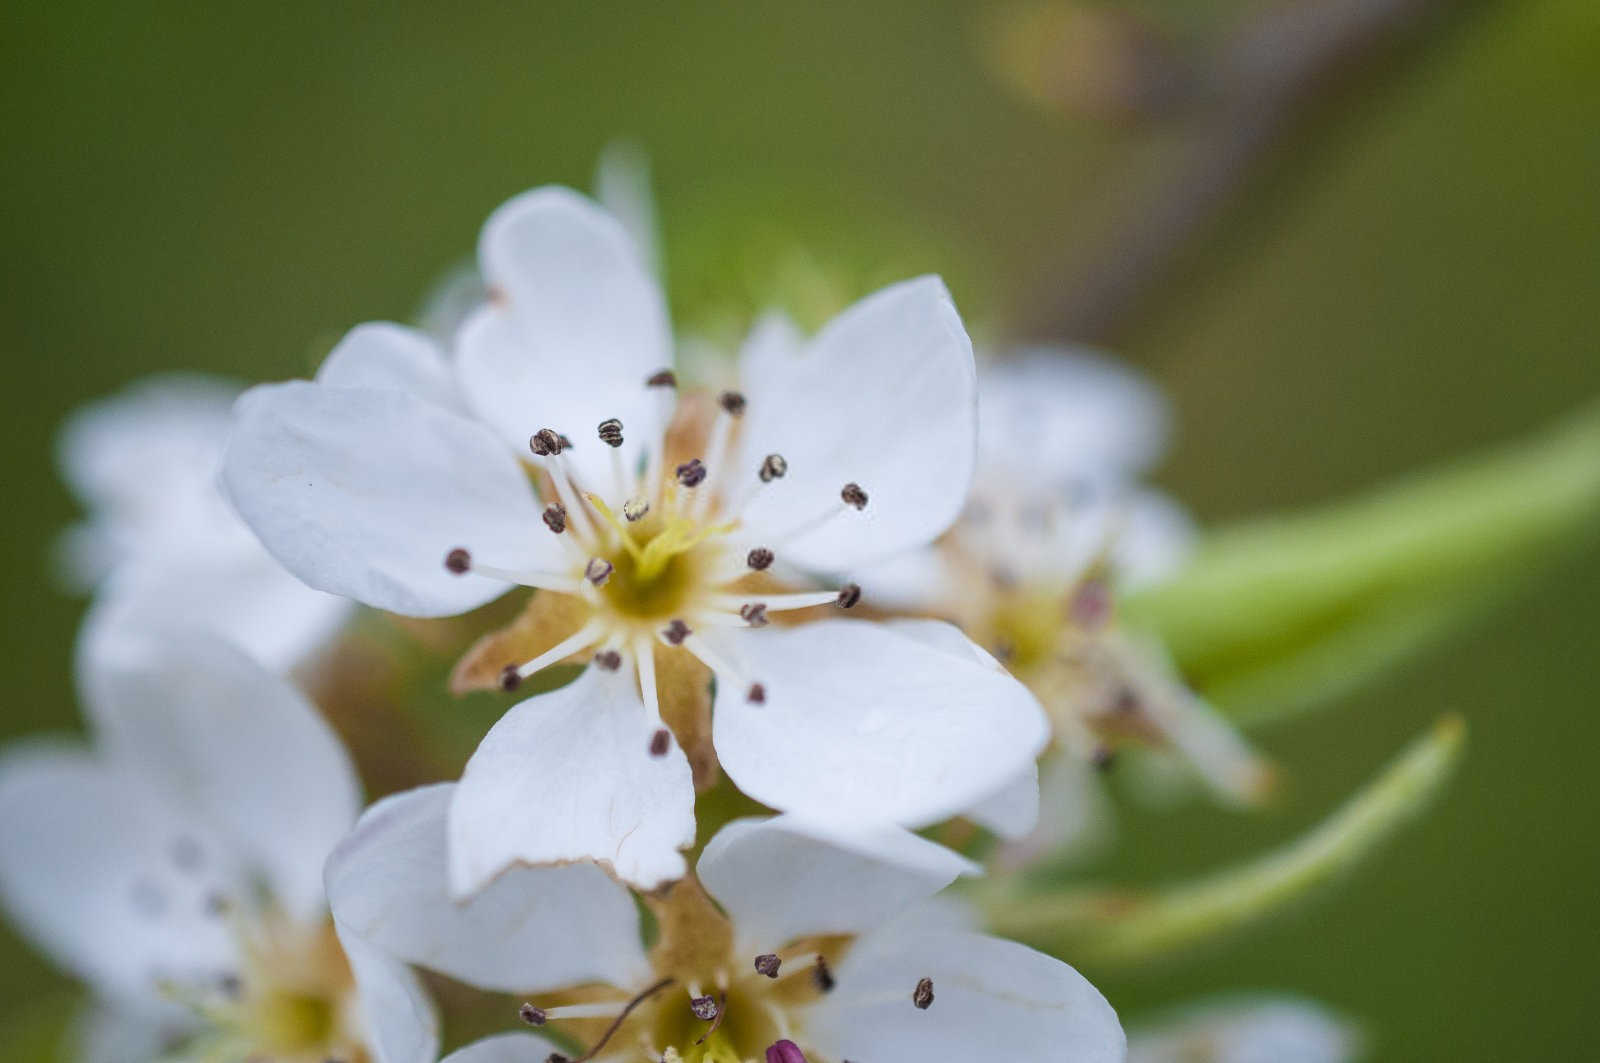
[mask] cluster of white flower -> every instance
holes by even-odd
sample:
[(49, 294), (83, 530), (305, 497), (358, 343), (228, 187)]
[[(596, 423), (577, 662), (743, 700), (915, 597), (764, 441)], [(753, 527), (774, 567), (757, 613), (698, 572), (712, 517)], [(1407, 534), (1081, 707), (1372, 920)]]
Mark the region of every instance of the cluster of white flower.
[[(478, 245), (484, 295), (446, 342), (392, 323), (357, 326), (308, 380), (234, 389), (188, 378), (154, 383), (85, 412), (66, 432), (65, 470), (94, 515), (62, 551), (76, 581), (99, 588), (79, 646), (80, 685), (93, 733), (89, 749), (29, 744), (0, 761), (0, 894), (19, 927), (97, 994), (80, 1048), (89, 1059), (435, 1063), (442, 1035), (423, 972), (521, 999), (521, 1028), (459, 1047), (456, 1063), (541, 1060), (811, 1063), (1125, 1059), (1129, 1047), (1111, 1005), (1066, 963), (971, 929), (972, 913), (936, 894), (980, 865), (913, 832), (963, 817), (1023, 850), (1042, 845), (1037, 757), (1055, 742), (1072, 763), (1095, 763), (1130, 738), (1181, 751), (1221, 793), (1249, 798), (1266, 778), (1259, 761), (1109, 616), (1113, 587), (1159, 576), (1181, 553), (1188, 527), (1176, 507), (1135, 484), (1160, 447), (1160, 405), (1138, 380), (1095, 360), (1044, 353), (980, 375), (962, 321), (940, 280), (914, 279), (868, 296), (808, 339), (779, 316), (760, 322), (739, 354), (739, 388), (704, 393), (679, 380), (662, 290), (623, 224), (578, 194), (539, 188), (496, 210)], [(337, 737), (288, 676), (317, 653), (329, 658), (353, 602), (415, 619), (466, 614), (517, 587), (536, 589), (511, 629), (487, 631), (455, 672), (456, 687), (514, 690), (553, 664), (579, 665), (577, 678), (513, 704), (483, 738), (458, 781), (386, 795), (361, 814), (357, 777)], [(777, 814), (734, 818), (699, 799), (712, 792)]]

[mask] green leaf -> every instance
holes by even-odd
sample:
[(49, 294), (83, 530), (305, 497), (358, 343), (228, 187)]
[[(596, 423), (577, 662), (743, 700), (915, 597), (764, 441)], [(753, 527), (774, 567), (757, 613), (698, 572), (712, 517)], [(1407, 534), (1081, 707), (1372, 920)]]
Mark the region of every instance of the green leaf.
[(1399, 755), (1377, 778), (1321, 824), (1296, 841), (1248, 863), (1196, 881), (1152, 889), (1089, 887), (1047, 894), (1005, 879), (977, 886), (976, 898), (989, 914), (989, 927), (1001, 935), (1021, 939), (1078, 963), (1100, 968), (1133, 966), (1223, 939), (1278, 913), (1363, 862), (1402, 827), (1416, 819), (1447, 780), (1463, 749), (1465, 726), (1459, 717), (1446, 717)]
[(1189, 566), (1170, 582), (1130, 597), (1123, 605), (1127, 623), (1158, 633), (1190, 682), (1235, 719), (1256, 719), (1309, 706), (1367, 680), (1501, 597), (1562, 548), (1590, 534), (1600, 520), (1600, 406), (1591, 409), (1541, 437), (1315, 511), (1225, 529), (1210, 536)]

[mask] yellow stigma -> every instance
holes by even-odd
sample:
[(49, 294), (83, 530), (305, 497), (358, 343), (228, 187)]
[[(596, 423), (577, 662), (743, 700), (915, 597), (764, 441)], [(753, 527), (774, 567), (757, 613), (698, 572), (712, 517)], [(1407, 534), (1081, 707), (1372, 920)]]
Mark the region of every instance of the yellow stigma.
[(681, 614), (702, 584), (706, 566), (694, 555), (699, 546), (734, 529), (736, 523), (704, 524), (678, 512), (670, 497), (663, 513), (652, 512), (645, 520), (631, 526), (598, 497), (585, 495), (603, 522), (617, 534), (622, 550), (607, 559), (614, 568), (601, 593), (608, 604), (624, 616), (653, 621)]

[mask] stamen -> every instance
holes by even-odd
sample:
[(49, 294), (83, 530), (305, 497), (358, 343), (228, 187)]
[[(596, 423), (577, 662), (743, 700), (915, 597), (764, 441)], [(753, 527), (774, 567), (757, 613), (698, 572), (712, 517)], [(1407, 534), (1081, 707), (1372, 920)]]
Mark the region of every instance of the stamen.
[[(469, 572), (521, 586), (533, 587), (565, 593), (576, 593), (580, 584), (571, 577), (560, 573), (529, 569), (513, 569), (481, 563), (473, 560), (469, 552), (463, 548), (456, 548), (446, 555), (445, 568), (457, 576)], [(546, 516), (547, 524), (550, 518), (547, 510)]]
[(646, 386), (654, 388), (677, 388), (677, 379), (675, 373), (670, 369), (661, 369), (646, 379)]
[(512, 692), (520, 685), (521, 677), (516, 665), (507, 665), (501, 672), (499, 683), (502, 690), (506, 692)]
[(573, 444), (569, 437), (563, 434), (558, 434), (557, 437), (559, 445), (558, 453), (573, 449)]
[(765, 1063), (807, 1063), (806, 1058), (801, 1050), (792, 1040), (783, 1039), (774, 1043), (765, 1050)]
[[(546, 667), (592, 645), (603, 637), (605, 630), (604, 625), (596, 621), (588, 623), (578, 631), (553, 647), (529, 661), (508, 671), (514, 672), (518, 680), (525, 679)], [(514, 689), (515, 683), (505, 689)]]
[(818, 954), (813, 972), (813, 980), (817, 988), (824, 993), (831, 992), (836, 985), (836, 981), (826, 960), (823, 956)]
[(682, 619), (673, 619), (666, 628), (660, 632), (661, 637), (671, 646), (681, 646), (693, 632)]
[(718, 1017), (721, 1010), (716, 999), (708, 995), (691, 997), (690, 1004), (691, 1013), (699, 1020), (708, 1022)]
[(587, 543), (597, 541), (597, 532), (586, 510), (579, 501), (581, 492), (579, 481), (572, 468), (558, 451), (547, 463), (546, 468), (562, 502), (566, 506), (575, 534)]
[[(840, 603), (842, 592), (830, 591), (788, 593), (768, 596), (759, 603), (767, 612), (776, 612), (807, 608), (820, 605)], [(719, 594), (711, 597), (711, 604), (716, 607), (739, 611), (741, 616), (748, 599), (731, 595)]]
[(529, 446), (533, 454), (539, 457), (550, 457), (560, 453), (562, 446), (562, 439), (560, 435), (551, 429), (545, 428), (536, 432), (530, 437)]
[(616, 418), (609, 418), (599, 424), (597, 431), (601, 441), (612, 448), (620, 448), (624, 442), (622, 421)]
[(748, 567), (755, 571), (763, 571), (770, 567), (776, 558), (772, 550), (762, 547), (758, 547), (749, 551), (746, 559)]
[(862, 510), (866, 507), (868, 500), (867, 493), (857, 484), (853, 482), (846, 484), (841, 490), (841, 498), (848, 505), (858, 510)]
[(596, 587), (605, 586), (613, 572), (614, 567), (610, 561), (597, 557), (591, 559), (588, 563), (585, 570), (585, 578)]
[(762, 603), (747, 603), (740, 607), (739, 614), (750, 626), (755, 627), (766, 626), (769, 622), (766, 613), (766, 606)]
[(836, 601), (841, 608), (849, 609), (855, 606), (860, 600), (862, 591), (859, 585), (852, 582), (844, 585), (838, 593)]
[(543, 511), (542, 518), (547, 527), (555, 534), (562, 534), (567, 528), (567, 511), (561, 503), (552, 503)]
[(748, 402), (742, 393), (730, 390), (722, 392), (718, 401), (722, 410), (733, 417), (740, 417), (744, 412)]
[(541, 1027), (545, 1025), (549, 1018), (545, 1011), (535, 1006), (530, 1002), (524, 1002), (519, 1009), (519, 1016), (523, 1022), (530, 1026)]
[(460, 575), (467, 573), (471, 568), (471, 554), (464, 548), (457, 547), (448, 552), (444, 563), (447, 570), (455, 574)]
[(701, 998), (691, 1003), (691, 1008), (696, 1016), (704, 1019), (701, 1005), (708, 1002), (715, 1011), (710, 1028), (693, 1043), (697, 1046), (704, 1044), (721, 1026), (726, 1015), (726, 991), (719, 991), (719, 998), (716, 1002), (707, 997)]
[(774, 480), (782, 478), (787, 473), (787, 461), (779, 454), (774, 453), (766, 456), (759, 467), (758, 476), (762, 483), (769, 483)]
[(650, 510), (650, 503), (642, 498), (636, 498), (625, 501), (622, 510), (624, 518), (631, 523), (636, 522), (644, 517)]
[(619, 670), (622, 662), (621, 654), (617, 651), (612, 649), (607, 649), (596, 653), (592, 659), (593, 663), (604, 670), (614, 672)]
[[(747, 692), (747, 701), (752, 704), (764, 704), (766, 700), (766, 692), (763, 684), (757, 682), (750, 685)], [(772, 957), (774, 961), (773, 972), (769, 977), (776, 977), (776, 957)], [(758, 958), (758, 970), (760, 959)]]
[(779, 956), (770, 953), (757, 956), (754, 961), (754, 967), (757, 972), (770, 979), (777, 979), (781, 964), (781, 960)]
[(920, 1010), (926, 1010), (930, 1007), (934, 1000), (933, 984), (931, 978), (923, 977), (916, 985), (912, 997), (913, 1005)]
[(708, 473), (705, 465), (700, 459), (696, 458), (676, 467), (675, 476), (678, 482), (685, 487), (690, 488), (696, 487), (704, 481)]
[(571, 1063), (587, 1063), (595, 1058), (622, 1025), (630, 1013), (641, 1003), (673, 984), (675, 980), (671, 977), (667, 977), (647, 988), (627, 1003), (594, 1045), (584, 1054)]
[(671, 747), (671, 732), (665, 728), (660, 728), (653, 733), (648, 749), (651, 755), (658, 758), (666, 755)]

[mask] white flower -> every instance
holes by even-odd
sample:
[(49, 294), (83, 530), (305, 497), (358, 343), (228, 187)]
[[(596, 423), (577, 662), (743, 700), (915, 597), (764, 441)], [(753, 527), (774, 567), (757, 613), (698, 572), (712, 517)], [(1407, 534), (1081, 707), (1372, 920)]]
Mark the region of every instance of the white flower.
[(96, 588), (92, 623), (137, 624), (176, 618), (223, 633), (274, 670), (287, 670), (324, 642), (350, 613), (350, 602), (305, 586), (270, 557), (221, 494), (216, 478), (238, 388), (210, 377), (171, 375), (146, 379), (118, 395), (81, 408), (68, 420), (59, 440), (59, 458), (64, 477), (88, 510), (87, 518), (64, 535), (60, 554), (65, 577), (77, 588)]
[(1089, 983), (1065, 964), (1016, 944), (953, 927), (943, 918), (917, 916), (918, 905), (975, 865), (941, 847), (896, 828), (820, 828), (789, 816), (734, 821), (710, 840), (693, 876), (644, 901), (654, 912), (660, 940), (648, 951), (640, 943), (640, 917), (629, 893), (591, 863), (510, 870), (469, 902), (452, 901), (444, 871), (450, 783), (402, 793), (373, 805), (328, 862), (329, 899), (338, 925), (396, 956), (480, 988), (528, 995), (521, 1015), (542, 1033), (507, 1034), (470, 1046), (450, 1058), (451, 1063), (539, 1059), (560, 1048), (547, 1035), (570, 1036), (592, 1057), (622, 1063), (678, 1059), (691, 1063), (803, 1058), (810, 1063), (915, 1063), (955, 1059), (1113, 1061), (1123, 1059), (1124, 1037), (1113, 1009)]
[(97, 999), (85, 1046), (91, 1058), (124, 1061), (141, 1057), (136, 1044), (197, 1059), (266, 1059), (289, 1063), (403, 1058), (431, 1063), (436, 1037), (432, 1011), (411, 972), (358, 940), (336, 940), (324, 898), (321, 865), (359, 811), (359, 790), (341, 745), (312, 707), (292, 687), (219, 638), (190, 631), (90, 629), (80, 648), (80, 674), (95, 739), (94, 748), (34, 742), (13, 747), (0, 758), (0, 898), (20, 929), (55, 961), (87, 982)]
[[(1131, 370), (1094, 354), (1039, 348), (985, 366), (980, 375), (979, 456), (972, 495), (960, 521), (935, 547), (913, 552), (856, 574), (868, 593), (902, 607), (955, 619), (1035, 691), (1051, 715), (1057, 741), (1082, 762), (1103, 762), (1118, 744), (1130, 741), (1176, 751), (1226, 800), (1244, 802), (1260, 798), (1270, 786), (1272, 773), (1216, 712), (1185, 687), (1158, 648), (1113, 624), (1115, 594), (1158, 581), (1181, 565), (1194, 533), (1187, 517), (1167, 496), (1141, 486), (1137, 479), (1164, 450), (1169, 415), (1161, 395)], [(1050, 771), (1064, 790), (1082, 791), (1079, 769), (1057, 763)], [(1045, 823), (1041, 842), (1062, 843), (1069, 825)]]
[(1350, 1063), (1363, 1056), (1363, 1038), (1349, 1022), (1314, 1002), (1287, 996), (1243, 995), (1192, 1004), (1158, 1021), (1135, 1030), (1129, 1037), (1129, 1063)]
[(959, 513), (973, 463), (975, 403), (971, 347), (943, 284), (930, 277), (893, 286), (850, 308), (808, 342), (775, 320), (755, 332), (742, 355), (743, 389), (702, 405), (677, 393), (664, 299), (619, 223), (566, 189), (539, 189), (507, 202), (485, 225), (478, 258), (493, 298), (464, 322), (450, 362), (421, 334), (386, 324), (358, 327), (336, 348), (313, 381), (264, 386), (242, 397), (223, 475), (232, 498), (271, 552), (311, 585), (409, 616), (442, 616), (473, 609), (519, 584), (539, 588), (534, 607), (563, 602), (577, 610), (565, 636), (527, 656), (493, 662), (506, 687), (574, 654), (589, 654), (591, 667), (571, 685), (518, 704), (493, 728), (468, 765), (451, 810), (451, 883), (463, 896), (512, 864), (596, 858), (645, 889), (681, 875), (694, 828), (689, 744), (699, 753), (703, 708), (686, 708), (716, 675), (713, 740), (719, 764), (746, 794), (772, 807), (845, 822), (865, 815), (919, 827), (969, 808), (1030, 767), (1048, 734), (1040, 708), (1020, 685), (965, 651), (952, 653), (870, 623), (839, 619), (766, 627), (780, 611), (854, 605), (857, 587), (816, 589), (807, 572), (840, 572), (931, 542)]

